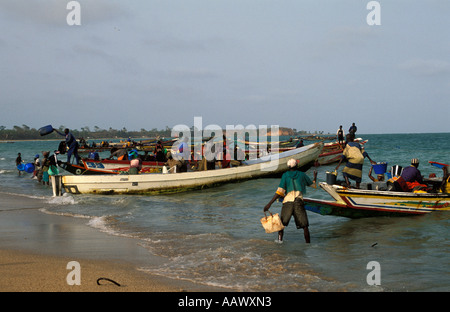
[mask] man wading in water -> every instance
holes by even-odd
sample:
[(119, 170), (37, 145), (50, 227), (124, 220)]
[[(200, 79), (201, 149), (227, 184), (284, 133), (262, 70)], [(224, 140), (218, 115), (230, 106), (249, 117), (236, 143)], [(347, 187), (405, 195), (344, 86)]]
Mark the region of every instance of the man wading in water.
[[(289, 171), (285, 172), (282, 177), (278, 188), (275, 194), (268, 204), (263, 208), (265, 213), (277, 199), (281, 197), (284, 197), (281, 213), (281, 220), (284, 226), (288, 225), (292, 215), (293, 216), (297, 229), (303, 228), (306, 243), (310, 243), (309, 224), (303, 201), (303, 194), (306, 194), (306, 186), (311, 186), (316, 188), (317, 171), (314, 171), (314, 179), (312, 180), (303, 172), (297, 170), (297, 163), (295, 159), (290, 159), (287, 164), (289, 168)], [(284, 233), (284, 229), (278, 232), (278, 242), (282, 242)]]

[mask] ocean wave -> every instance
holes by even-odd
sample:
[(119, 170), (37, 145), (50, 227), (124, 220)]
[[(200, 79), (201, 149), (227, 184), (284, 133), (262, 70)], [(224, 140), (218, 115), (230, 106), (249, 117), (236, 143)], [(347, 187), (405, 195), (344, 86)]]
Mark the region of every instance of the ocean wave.
[(38, 199), (42, 200), (47, 198), (44, 196), (35, 195), (25, 194), (9, 192), (0, 192), (0, 194), (4, 194), (6, 195), (20, 197), (24, 197), (34, 199)]
[(46, 214), (53, 215), (61, 216), (78, 218), (83, 219), (89, 219), (92, 217), (86, 215), (69, 212), (64, 212), (52, 211), (47, 208), (40, 208), (39, 211)]
[(100, 231), (107, 234), (115, 236), (130, 238), (136, 239), (140, 239), (138, 235), (131, 233), (126, 233), (125, 231), (116, 229), (117, 228), (113, 225), (118, 222), (115, 216), (107, 215), (109, 216), (103, 215), (105, 216), (94, 217), (90, 217), (90, 219), (87, 225)]
[[(208, 286), (218, 287), (240, 291), (318, 291), (334, 289), (338, 289), (338, 284), (333, 280), (323, 278), (307, 264), (290, 261), (275, 251), (269, 254), (259, 247), (268, 243), (263, 241), (259, 242), (259, 246), (249, 246), (245, 241), (237, 244), (230, 240), (228, 244), (211, 248), (199, 247), (184, 251), (180, 248), (175, 248), (178, 254), (174, 254), (162, 265), (153, 267), (149, 266), (139, 268), (141, 271), (174, 279), (188, 281)], [(161, 247), (169, 244), (162, 242)], [(159, 250), (161, 254), (168, 250)]]
[(117, 233), (114, 231), (107, 225), (108, 221), (107, 222), (108, 218), (107, 216), (102, 216), (98, 217), (91, 217), (88, 223), (89, 226), (100, 230), (100, 231), (112, 234), (113, 234)]

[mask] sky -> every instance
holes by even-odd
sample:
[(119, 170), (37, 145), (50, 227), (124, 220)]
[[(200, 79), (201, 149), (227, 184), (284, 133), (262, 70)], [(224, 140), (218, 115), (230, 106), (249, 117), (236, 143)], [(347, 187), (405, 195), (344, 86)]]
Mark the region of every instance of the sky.
[[(367, 6), (370, 1), (358, 0), (79, 0), (79, 14), (64, 0), (0, 0), (0, 125), (9, 128), (25, 125), (36, 129), (49, 124), (74, 129), (88, 128), (140, 130), (172, 128), (177, 125), (194, 126), (194, 117), (201, 117), (202, 126), (275, 125), (303, 130), (335, 133), (341, 124), (346, 131), (354, 121), (360, 134), (449, 132), (450, 98), (450, 0), (379, 0), (379, 11)], [(379, 18), (380, 25), (369, 25), (366, 17), (371, 14)], [(80, 25), (69, 25), (67, 15), (79, 17)]]

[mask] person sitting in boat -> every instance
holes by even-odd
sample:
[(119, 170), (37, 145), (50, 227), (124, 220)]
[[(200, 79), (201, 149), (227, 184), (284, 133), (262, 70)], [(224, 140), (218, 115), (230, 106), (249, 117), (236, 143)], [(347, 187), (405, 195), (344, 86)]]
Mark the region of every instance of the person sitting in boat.
[(295, 148), (303, 147), (304, 145), (304, 143), (303, 139), (301, 139), (296, 143)]
[(356, 182), (356, 188), (360, 188), (360, 184), (362, 180), (362, 170), (365, 157), (366, 157), (370, 160), (371, 164), (377, 164), (370, 157), (367, 152), (365, 152), (359, 143), (353, 141), (353, 137), (350, 133), (346, 136), (347, 144), (343, 152), (343, 154), (335, 170), (337, 171), (343, 161), (347, 161), (345, 168), (343, 170), (343, 175), (346, 183), (349, 188), (350, 186), (349, 178)]
[(113, 147), (110, 152), (110, 156), (109, 159), (113, 159), (113, 157), (117, 157), (118, 160), (127, 160), (128, 158), (128, 154), (127, 149), (119, 149), (115, 147)]
[(428, 186), (423, 183), (423, 177), (421, 174), (420, 170), (418, 170), (419, 164), (419, 159), (415, 158), (414, 157), (411, 161), (411, 165), (410, 166), (403, 169), (401, 176), (405, 181), (408, 189), (408, 191), (413, 191), (426, 190)]
[(137, 150), (133, 150), (128, 153), (128, 158), (130, 159), (130, 163), (129, 174), (138, 174), (139, 172), (142, 168), (142, 161), (138, 154)]
[(180, 161), (176, 159), (173, 158), (171, 152), (168, 152), (167, 155), (168, 159), (165, 165), (169, 167), (168, 173), (173, 173), (180, 172), (181, 165), (182, 165)]

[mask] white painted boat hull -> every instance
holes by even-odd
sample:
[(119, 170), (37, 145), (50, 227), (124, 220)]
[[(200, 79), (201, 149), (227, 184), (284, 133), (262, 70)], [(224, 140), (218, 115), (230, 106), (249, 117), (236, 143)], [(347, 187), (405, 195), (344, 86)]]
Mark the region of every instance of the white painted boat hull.
[(292, 158), (297, 159), (300, 167), (310, 163), (316, 161), (323, 148), (323, 143), (316, 143), (298, 149), (272, 155), (265, 158), (253, 161), (246, 165), (231, 168), (170, 174), (159, 174), (155, 173), (151, 174), (125, 175), (103, 175), (81, 176), (68, 175), (62, 177), (62, 181), (64, 190), (69, 193), (120, 194), (150, 194), (171, 193), (204, 188), (211, 187), (223, 184), (259, 178), (284, 172), (288, 170), (287, 161)]

